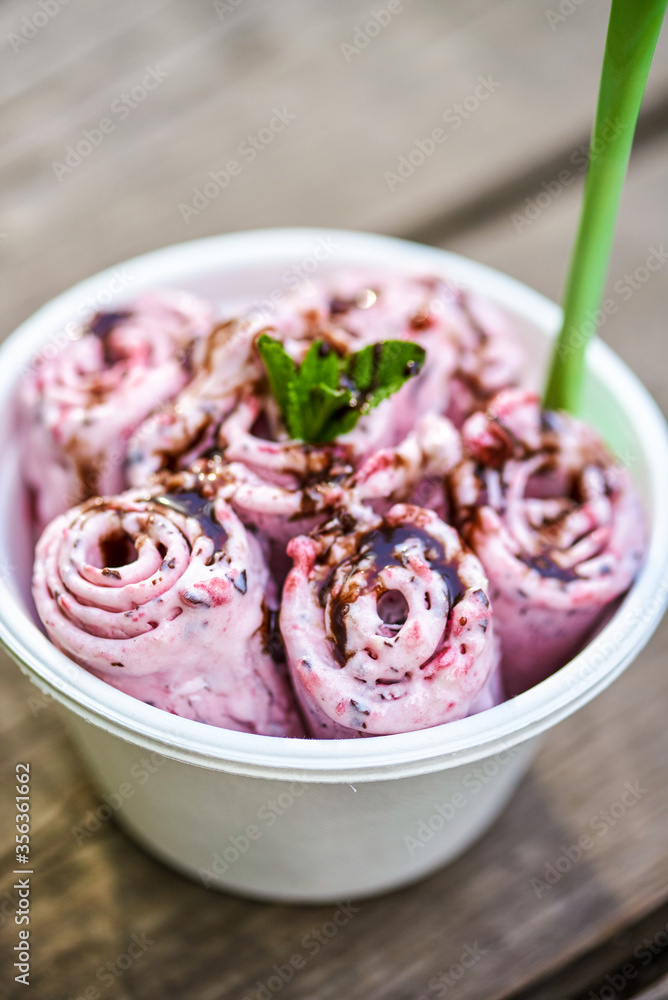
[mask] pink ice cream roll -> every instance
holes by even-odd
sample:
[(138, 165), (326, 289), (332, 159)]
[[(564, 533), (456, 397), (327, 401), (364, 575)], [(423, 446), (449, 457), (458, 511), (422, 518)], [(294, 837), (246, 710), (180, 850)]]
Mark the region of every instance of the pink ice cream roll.
[(176, 715), (228, 729), (277, 736), (304, 735), (286, 674), (272, 659), (270, 630), (272, 583), (261, 548), (223, 500), (194, 491), (166, 493), (134, 491), (89, 501), (56, 518), (46, 529), (37, 545), (33, 582), (35, 604), (50, 640), (72, 659), (119, 690)]
[[(324, 482), (326, 468), (335, 468), (333, 475), (345, 474), (338, 470), (354, 456), (365, 457), (375, 449), (396, 442), (384, 405), (360, 419), (361, 426), (335, 444), (309, 445), (287, 438), (278, 405), (269, 392), (264, 365), (255, 344), (261, 332), (280, 340), (296, 362), (300, 364), (315, 339), (327, 340), (331, 331), (312, 325), (309, 319), (296, 313), (293, 317), (295, 329), (260, 324), (253, 311), (228, 320), (214, 329), (193, 355), (194, 377), (172, 403), (156, 415), (149, 416), (132, 437), (128, 447), (128, 477), (131, 484), (140, 486), (165, 470), (187, 470), (204, 457), (212, 456), (227, 465), (235, 464), (235, 478), (253, 492), (247, 504), (252, 524), (274, 516), (264, 514), (268, 496), (276, 518), (294, 515), (303, 498), (302, 488), (313, 481)], [(267, 486), (278, 488), (267, 494)], [(262, 490), (255, 499), (255, 488)], [(349, 465), (343, 472), (353, 471)]]
[[(395, 444), (403, 438), (418, 417), (427, 412), (444, 413), (458, 425), (503, 387), (520, 384), (527, 359), (506, 318), (494, 303), (434, 275), (351, 271), (318, 281), (309, 281), (282, 300), (271, 320), (288, 350), (298, 349), (306, 325), (310, 325), (312, 339), (323, 336), (329, 345), (342, 352), (356, 351), (369, 344), (391, 339), (415, 341), (427, 351), (427, 362), (419, 376), (402, 387), (395, 397), (379, 406), (389, 437), (377, 447)], [(365, 429), (362, 422), (342, 440), (354, 439)]]
[[(129, 448), (129, 482), (139, 486), (164, 469), (186, 469), (208, 453), (216, 453), (224, 464), (233, 465), (238, 487), (236, 506), (247, 510), (252, 524), (265, 523), (269, 534), (285, 536), (285, 517), (294, 518), (294, 531), (308, 531), (312, 525), (299, 514), (302, 503), (320, 516), (330, 506), (331, 490), (322, 474), (323, 465), (336, 466), (335, 482), (343, 464), (352, 463), (351, 470), (378, 451), (399, 446), (424, 414), (449, 415), (458, 423), (503, 386), (518, 382), (525, 358), (505, 320), (495, 306), (436, 277), (352, 272), (329, 279), (306, 283), (269, 310), (250, 309), (218, 327), (194, 356), (195, 376), (169, 409), (149, 418), (134, 436)], [(262, 332), (277, 338), (294, 361), (300, 365), (314, 341), (321, 340), (330, 349), (344, 355), (387, 340), (410, 340), (425, 348), (428, 359), (419, 374), (361, 418), (351, 432), (340, 436), (335, 446), (307, 446), (287, 439), (278, 408), (264, 380), (265, 370), (254, 342)], [(307, 453), (308, 462), (296, 454), (300, 448)], [(308, 478), (302, 473), (305, 463), (309, 468)]]
[(646, 535), (642, 503), (626, 469), (617, 464), (595, 430), (565, 413), (541, 412), (538, 395), (520, 390), (508, 390), (497, 395), (486, 412), (473, 415), (464, 425), (463, 436), (467, 459), (452, 473), (451, 488), (461, 532), (479, 557), (490, 580), (490, 593), (503, 652), (502, 676), (509, 695), (518, 694), (549, 676), (576, 655), (610, 614), (612, 603), (629, 588), (643, 559)]
[(464, 547), (455, 529), (443, 523), (433, 511), (397, 504), (382, 519), (363, 509), (341, 513), (317, 533), (293, 539), (287, 549), (295, 562), (283, 589), (280, 624), (294, 686), (311, 736), (328, 739), (389, 734), (418, 730), (458, 719), (495, 705), (502, 699), (498, 669), (500, 651), (494, 635), (486, 577), (478, 559)]
[(378, 513), (384, 513), (397, 501), (417, 502), (422, 506), (432, 506), (442, 515), (445, 507), (445, 476), (461, 459), (461, 436), (447, 418), (429, 414), (419, 419), (415, 427), (396, 448), (381, 449), (355, 465), (356, 460), (351, 448), (339, 443), (317, 445), (288, 440), (280, 442), (257, 438), (250, 431), (259, 411), (259, 403), (249, 396), (221, 426), (219, 437), (227, 443), (222, 454), (194, 463), (193, 470), (211, 481), (215, 479), (219, 495), (228, 500), (244, 523), (252, 526), (270, 540), (273, 554), (272, 567), (281, 581), (290, 567), (284, 549), (292, 537), (312, 531), (339, 507), (367, 503)]
[(355, 501), (367, 504), (377, 513), (383, 514), (395, 503), (400, 501), (434, 510), (441, 517), (446, 519), (447, 510), (445, 476), (460, 462), (462, 453), (460, 435), (450, 420), (435, 414), (427, 414), (419, 418), (415, 426), (395, 448), (381, 449), (362, 462), (346, 485), (349, 489)]
[(18, 404), (23, 476), (34, 496), (36, 520), (39, 528), (72, 505), (94, 495), (119, 492), (125, 485), (123, 469), (128, 438), (149, 413), (177, 394), (190, 377), (190, 358), (193, 342), (207, 334), (212, 322), (212, 307), (183, 292), (157, 292), (145, 294), (117, 310), (99, 312), (84, 326), (71, 332), (71, 338), (53, 358), (37, 358), (21, 384)]
[[(220, 495), (229, 501), (244, 523), (256, 528), (284, 550), (290, 538), (311, 530), (344, 501), (346, 494), (344, 483), (352, 474), (354, 456), (351, 448), (339, 443), (310, 444), (290, 439), (268, 439), (254, 434), (254, 426), (263, 413), (263, 403), (254, 396), (250, 395), (243, 398), (219, 428), (217, 453), (210, 458), (207, 464), (209, 475), (218, 477)], [(196, 463), (194, 468), (199, 471), (204, 465)]]
[(444, 498), (443, 477), (461, 458), (460, 436), (448, 419), (431, 413), (419, 419), (414, 429), (395, 447), (374, 451), (367, 457), (355, 455), (353, 446), (342, 439), (331, 443), (311, 444), (285, 438), (275, 439), (258, 435), (254, 428), (265, 416), (271, 402), (250, 394), (240, 398), (218, 427), (216, 435), (217, 445), (190, 466), (194, 473), (216, 482), (219, 494), (230, 502), (244, 523), (260, 531), (270, 539), (275, 547), (284, 547), (295, 535), (309, 532), (353, 496), (360, 501), (378, 502), (386, 510), (394, 501), (420, 498), (425, 507), (431, 499), (442, 511)]
[(242, 317), (231, 319), (214, 327), (206, 338), (198, 342), (192, 358), (193, 376), (171, 404), (150, 415), (136, 431), (128, 445), (127, 474), (130, 485), (142, 486), (163, 470), (187, 470), (191, 464), (218, 445), (217, 433), (222, 422), (235, 408), (244, 392), (255, 392), (265, 373), (254, 343), (259, 330), (257, 325)]

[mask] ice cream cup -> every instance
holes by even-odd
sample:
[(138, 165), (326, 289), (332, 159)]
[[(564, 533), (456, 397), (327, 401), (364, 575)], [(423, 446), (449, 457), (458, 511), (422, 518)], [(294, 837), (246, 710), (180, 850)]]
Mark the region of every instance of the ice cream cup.
[[(563, 669), (524, 694), (475, 716), (427, 730), (398, 735), (335, 741), (279, 739), (223, 730), (175, 716), (135, 700), (86, 672), (51, 645), (37, 624), (30, 596), (31, 538), (19, 477), (12, 407), (17, 382), (36, 359), (62, 347), (70, 321), (87, 308), (125, 299), (151, 287), (183, 288), (224, 302), (245, 301), (260, 310), (303, 278), (352, 267), (437, 273), (495, 300), (510, 317), (531, 356), (531, 380), (538, 386), (560, 315), (557, 306), (511, 278), (448, 252), (380, 236), (328, 230), (286, 229), (231, 234), (158, 250), (88, 279), (43, 307), (11, 336), (0, 351), (0, 456), (0, 637), (15, 660), (37, 686), (63, 706), (70, 729), (101, 793), (97, 821), (114, 816), (131, 836), (166, 863), (207, 886), (264, 899), (313, 903), (385, 892), (420, 878), (462, 853), (499, 815), (532, 760), (540, 735), (592, 699), (628, 666), (654, 631), (668, 598), (668, 436), (662, 415), (640, 382), (603, 343), (593, 342), (589, 356), (585, 414), (629, 466), (646, 504), (651, 529), (647, 557), (633, 588), (601, 633)], [(82, 816), (79, 840), (93, 832)]]

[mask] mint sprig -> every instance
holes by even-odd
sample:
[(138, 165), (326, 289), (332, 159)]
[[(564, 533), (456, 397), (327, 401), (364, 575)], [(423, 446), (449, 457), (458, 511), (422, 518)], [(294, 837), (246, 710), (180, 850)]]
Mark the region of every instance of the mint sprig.
[(393, 394), (410, 378), (417, 375), (425, 360), (425, 349), (410, 341), (390, 340), (370, 345), (355, 353), (340, 355), (321, 340), (314, 341), (301, 365), (297, 365), (278, 340), (264, 334), (258, 338), (258, 349), (266, 367), (270, 388), (280, 407), (287, 431), (291, 438), (313, 443), (329, 442), (351, 430), (361, 416)]

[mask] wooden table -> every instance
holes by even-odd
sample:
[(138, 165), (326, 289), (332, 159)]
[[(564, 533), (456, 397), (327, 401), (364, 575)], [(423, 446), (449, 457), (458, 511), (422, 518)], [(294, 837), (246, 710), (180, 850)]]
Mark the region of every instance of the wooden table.
[[(3, 334), (54, 294), (104, 267), (161, 245), (225, 231), (279, 225), (309, 224), (381, 231), (445, 246), (506, 270), (556, 299), (559, 294), (579, 205), (586, 144), (605, 32), (606, 5), (589, 0), (408, 0), (378, 3), (246, 0), (42, 0), (41, 4), (2, 0), (0, 30), (4, 43), (0, 207)], [(415, 1000), (448, 995), (467, 1000), (668, 996), (668, 726), (666, 722), (668, 629), (664, 626), (629, 671), (598, 699), (550, 733), (529, 776), (496, 827), (460, 860), (416, 887), (361, 903), (353, 919), (280, 991), (284, 1000)], [(331, 918), (332, 908), (271, 907), (205, 891), (146, 856), (109, 821), (79, 846), (71, 830), (100, 804), (58, 714), (3, 657), (0, 706), (1, 777), (0, 996), (63, 1000), (81, 997), (210, 1000), (260, 996), (274, 965), (284, 964), (309, 932)], [(661, 252), (668, 233), (668, 38), (663, 34), (652, 73), (619, 227), (609, 293), (621, 304), (601, 334), (634, 368), (666, 409), (668, 400), (664, 344), (668, 269), (661, 268), (629, 293), (620, 290), (655, 247)], [(13, 793), (15, 763), (30, 761), (34, 786), (32, 976), (29, 988), (13, 982)], [(643, 795), (548, 892), (536, 893), (531, 882), (619, 799), (626, 782), (639, 783)], [(243, 169), (204, 207), (190, 213), (195, 191), (236, 157)], [(395, 181), (401, 160), (440, 126), (447, 136), (410, 175)], [(457, 982), (447, 979), (466, 946), (480, 958)], [(124, 972), (118, 967), (134, 933), (147, 946)], [(263, 139), (276, 108), (285, 116), (284, 128)], [(67, 150), (87, 140), (81, 162)], [(242, 152), (250, 136), (257, 155)]]

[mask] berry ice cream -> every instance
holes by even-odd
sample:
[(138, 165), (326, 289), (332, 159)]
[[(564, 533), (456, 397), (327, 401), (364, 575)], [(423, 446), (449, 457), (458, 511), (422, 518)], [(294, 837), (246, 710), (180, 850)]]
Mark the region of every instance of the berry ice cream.
[(431, 414), (419, 418), (414, 428), (398, 446), (377, 451), (360, 465), (347, 484), (355, 501), (366, 503), (378, 512), (385, 512), (394, 502), (403, 501), (422, 507), (428, 507), (444, 518), (447, 510), (445, 477), (457, 464), (461, 457), (461, 439), (453, 424), (446, 418)]
[[(202, 468), (205, 462), (225, 486), (224, 493), (244, 522), (260, 529), (284, 547), (296, 533), (309, 531), (343, 501), (350, 481), (362, 483), (392, 449), (396, 449), (395, 483), (391, 491), (391, 500), (413, 499), (425, 505), (435, 496), (442, 507), (443, 490), (432, 479), (446, 470), (443, 463), (430, 463), (424, 453), (420, 460), (432, 491), (428, 494), (424, 482), (416, 497), (398, 487), (400, 478), (408, 485), (414, 453), (399, 471), (401, 456), (420, 447), (418, 421), (449, 414), (457, 421), (483, 404), (501, 386), (519, 379), (523, 355), (501, 313), (490, 304), (436, 277), (349, 273), (333, 280), (312, 283), (285, 297), (275, 311), (231, 319), (212, 332), (207, 343), (200, 345), (195, 377), (157, 419), (150, 417), (129, 444), (129, 482), (139, 486), (166, 469)], [(256, 346), (258, 336), (268, 333), (279, 341), (296, 363), (301, 363), (314, 343), (321, 343), (323, 351), (344, 354), (387, 341), (413, 342), (426, 349), (430, 362), (394, 395), (362, 415), (353, 430), (339, 435), (333, 443), (312, 444), (290, 437), (282, 423), (280, 411), (269, 388)], [(443, 444), (435, 447), (453, 453), (450, 426), (443, 420)], [(429, 432), (429, 449), (434, 450), (434, 433)]]
[(302, 730), (287, 679), (269, 654), (270, 606), (274, 592), (259, 542), (248, 534), (226, 502), (193, 490), (184, 482), (179, 492), (156, 494), (133, 491), (111, 498), (95, 498), (53, 520), (37, 545), (33, 589), (37, 610), (51, 640), (71, 658), (118, 689), (174, 714), (233, 730), (280, 736), (300, 736)]
[(593, 429), (565, 414), (541, 413), (538, 397), (521, 387), (525, 362), (511, 324), (494, 304), (436, 276), (351, 272), (307, 283), (269, 309), (213, 307), (177, 293), (146, 294), (119, 312), (99, 314), (63, 353), (29, 376), (21, 390), (24, 478), (35, 499), (38, 525), (57, 514), (37, 545), (34, 578), (36, 608), (52, 641), (81, 665), (128, 694), (178, 715), (226, 728), (279, 736), (304, 735), (298, 707), (313, 738), (365, 737), (429, 728), (485, 710), (549, 676), (583, 647), (633, 581), (644, 552), (643, 511), (629, 475), (614, 460)]
[(234, 408), (245, 391), (252, 391), (263, 375), (262, 364), (253, 344), (258, 329), (245, 316), (216, 325), (206, 338), (198, 343), (192, 359), (193, 376), (171, 405), (164, 406), (158, 414), (152, 414), (132, 437), (128, 445), (127, 474), (131, 485), (143, 485), (164, 469), (171, 471), (186, 469), (203, 454), (218, 444), (217, 433), (223, 420)]
[(24, 479), (33, 493), (37, 524), (39, 528), (72, 505), (95, 495), (120, 492), (125, 484), (123, 471), (128, 438), (146, 417), (179, 392), (189, 380), (192, 344), (207, 333), (212, 323), (212, 307), (182, 292), (147, 293), (128, 305), (96, 314), (54, 358), (45, 359), (28, 373), (21, 384), (19, 399), (19, 428)]
[(498, 674), (499, 648), (494, 636), (487, 581), (478, 559), (464, 548), (455, 530), (442, 522), (432, 510), (396, 504), (383, 519), (364, 514), (356, 520), (349, 511), (311, 535), (296, 537), (287, 548), (295, 563), (284, 585), (280, 622), (292, 678), (311, 736), (322, 738), (381, 735), (426, 728), (457, 719), (489, 707), (502, 700)]
[(356, 271), (338, 275), (328, 280), (307, 282), (302, 289), (284, 298), (274, 314), (266, 313), (267, 324), (275, 324), (279, 336), (295, 349), (308, 337), (324, 336), (334, 349), (350, 351), (371, 343), (399, 339), (417, 342), (428, 351), (430, 361), (417, 380), (402, 390), (402, 399), (384, 408), (383, 422), (396, 427), (395, 443), (409, 430), (418, 414), (434, 411), (447, 414), (459, 425), (468, 414), (482, 407), (489, 398), (501, 388), (521, 382), (525, 358), (507, 319), (492, 302), (440, 277), (418, 274), (412, 275)]
[[(309, 283), (304, 289), (286, 296), (274, 312), (259, 315), (251, 309), (246, 317), (233, 318), (215, 330), (201, 350), (196, 375), (172, 406), (137, 435), (131, 446), (130, 482), (140, 485), (152, 474), (166, 468), (184, 468), (209, 449), (216, 448), (226, 462), (238, 460), (238, 429), (243, 428), (247, 441), (255, 436), (254, 451), (257, 455), (268, 436), (285, 444), (275, 402), (263, 381), (263, 369), (254, 344), (259, 334), (270, 332), (299, 363), (316, 340), (329, 352), (344, 354), (386, 341), (411, 341), (427, 350), (430, 363), (394, 396), (362, 416), (353, 430), (338, 437), (339, 448), (356, 460), (366, 458), (376, 450), (397, 445), (413, 428), (420, 415), (431, 413), (449, 415), (458, 425), (471, 412), (480, 408), (500, 388), (520, 380), (524, 356), (507, 322), (492, 304), (436, 277), (350, 274), (327, 282)], [(274, 448), (270, 473), (288, 474), (294, 470), (294, 455), (289, 452), (279, 469)]]
[(516, 694), (541, 681), (566, 663), (580, 650), (609, 611), (611, 603), (628, 589), (640, 566), (645, 544), (644, 517), (640, 499), (627, 471), (617, 464), (594, 429), (564, 413), (541, 412), (538, 396), (517, 389), (499, 393), (486, 412), (473, 415), (463, 427), (463, 439), (468, 458), (452, 475), (452, 490), (460, 530), (480, 559), (489, 578), (497, 630), (502, 641), (504, 681), (509, 694)]

